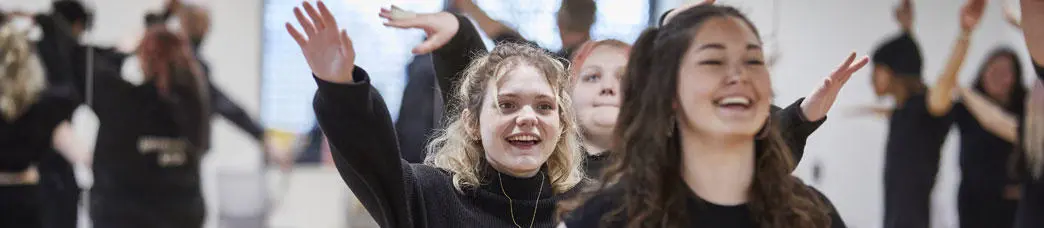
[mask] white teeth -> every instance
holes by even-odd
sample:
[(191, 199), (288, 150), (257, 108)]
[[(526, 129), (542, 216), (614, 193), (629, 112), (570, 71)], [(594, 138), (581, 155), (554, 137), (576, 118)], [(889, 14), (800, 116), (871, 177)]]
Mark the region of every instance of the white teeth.
[(508, 138), (508, 140), (517, 141), (538, 141), (538, 138), (534, 136), (525, 135), (521, 135), (519, 136), (513, 136)]
[(744, 97), (738, 97), (734, 96), (732, 97), (728, 97), (724, 98), (718, 102), (721, 105), (748, 105), (752, 102), (750, 100)]

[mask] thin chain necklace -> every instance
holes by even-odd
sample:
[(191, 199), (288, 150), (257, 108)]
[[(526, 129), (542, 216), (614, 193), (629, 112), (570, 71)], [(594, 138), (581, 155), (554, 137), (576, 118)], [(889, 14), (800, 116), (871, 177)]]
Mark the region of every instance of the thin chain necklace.
[[(503, 194), (509, 201), (509, 208), (512, 221), (516, 226), (518, 228), (523, 228), (517, 222), (514, 214), (513, 207), (513, 200), (505, 191), (502, 179), (501, 173), (497, 171), (498, 175), (498, 181), (500, 182), (500, 186)], [(542, 170), (537, 174), (541, 176), (541, 180), (540, 184), (538, 188), (538, 194), (536, 200), (539, 200), (542, 193), (542, 186), (545, 180), (545, 175), (544, 177)], [(529, 228), (532, 228), (535, 222), (536, 213), (539, 205), (538, 202), (534, 202), (534, 207), (533, 214), (531, 218), (531, 222)]]

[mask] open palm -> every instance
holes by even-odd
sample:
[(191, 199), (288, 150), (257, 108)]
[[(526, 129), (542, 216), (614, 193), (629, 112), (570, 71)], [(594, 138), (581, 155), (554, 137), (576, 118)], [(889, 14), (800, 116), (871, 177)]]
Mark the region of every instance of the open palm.
[(962, 7), (960, 15), (961, 27), (964, 31), (970, 31), (976, 27), (983, 15), (986, 3), (986, 0), (970, 0)]
[[(288, 32), (298, 44), (312, 71), (319, 79), (337, 83), (349, 83), (353, 81), (352, 72), (354, 65), (355, 54), (352, 43), (345, 30), (339, 30), (336, 20), (323, 2), (318, 1), (318, 12), (309, 2), (304, 2), (301, 7), (295, 7), (294, 13), (304, 32), (303, 35), (288, 22), (286, 26)], [(304, 8), (310, 18), (305, 18), (300, 8)]]
[(811, 121), (817, 121), (824, 118), (834, 103), (838, 94), (841, 89), (854, 73), (859, 70), (869, 62), (868, 57), (863, 57), (856, 61), (856, 53), (852, 52), (848, 57), (845, 62), (840, 65), (831, 75), (824, 79), (822, 84), (811, 93), (801, 105), (801, 107), (806, 118)]

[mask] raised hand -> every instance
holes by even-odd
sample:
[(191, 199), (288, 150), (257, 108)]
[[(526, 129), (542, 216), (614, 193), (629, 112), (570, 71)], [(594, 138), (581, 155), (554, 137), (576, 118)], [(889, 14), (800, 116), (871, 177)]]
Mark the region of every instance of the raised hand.
[(840, 65), (830, 76), (824, 79), (822, 84), (811, 93), (801, 105), (802, 110), (806, 118), (810, 121), (817, 121), (824, 118), (834, 103), (840, 90), (850, 78), (853, 73), (859, 70), (866, 65), (869, 61), (868, 57), (862, 57), (859, 61), (855, 61), (856, 53), (852, 52), (848, 57), (845, 62)]
[(913, 22), (914, 17), (913, 16), (914, 7), (913, 6), (912, 0), (902, 0), (902, 3), (896, 8), (895, 13), (896, 20), (897, 20), (903, 29), (908, 31), (912, 30)]
[(381, 8), (380, 17), (389, 20), (383, 25), (391, 27), (407, 29), (412, 28), (418, 28), (424, 30), (427, 35), (427, 39), (423, 42), (412, 49), (413, 54), (426, 54), (434, 51), (448, 43), (456, 34), (459, 29), (459, 23), (454, 15), (446, 12), (432, 13), (415, 13), (403, 10), (394, 6), (390, 9)]
[(964, 32), (969, 32), (973, 30), (978, 24), (981, 20), (986, 4), (986, 0), (970, 0), (962, 7), (960, 15), (960, 21), (961, 27)]
[(294, 13), (304, 32), (304, 36), (299, 32), (287, 21), (286, 26), (287, 30), (300, 47), (313, 73), (320, 79), (336, 83), (353, 83), (352, 71), (354, 67), (355, 54), (352, 43), (345, 30), (339, 30), (335, 19), (323, 2), (318, 1), (318, 12), (308, 1), (302, 4), (310, 19), (304, 17), (299, 7), (295, 7)]
[(1017, 28), (1021, 29), (1021, 22), (1017, 15), (1016, 10), (1009, 5), (1011, 4), (1003, 4), (1003, 9), (1005, 16), (1005, 20), (1011, 25)]

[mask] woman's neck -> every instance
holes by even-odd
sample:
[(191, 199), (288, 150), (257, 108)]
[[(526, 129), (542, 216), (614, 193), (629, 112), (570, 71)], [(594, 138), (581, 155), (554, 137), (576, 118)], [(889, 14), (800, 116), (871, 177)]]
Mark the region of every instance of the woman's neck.
[(585, 134), (583, 142), (584, 146), (584, 149), (588, 155), (598, 155), (606, 151), (610, 146), (609, 142), (611, 137), (606, 135), (607, 136), (602, 136), (591, 134)]
[(731, 206), (746, 203), (750, 186), (753, 180), (755, 159), (754, 154), (755, 145), (752, 137), (724, 139), (720, 137), (701, 137), (694, 135), (689, 137), (683, 136), (681, 145), (682, 157), (682, 178), (686, 183), (701, 199), (715, 204)]

